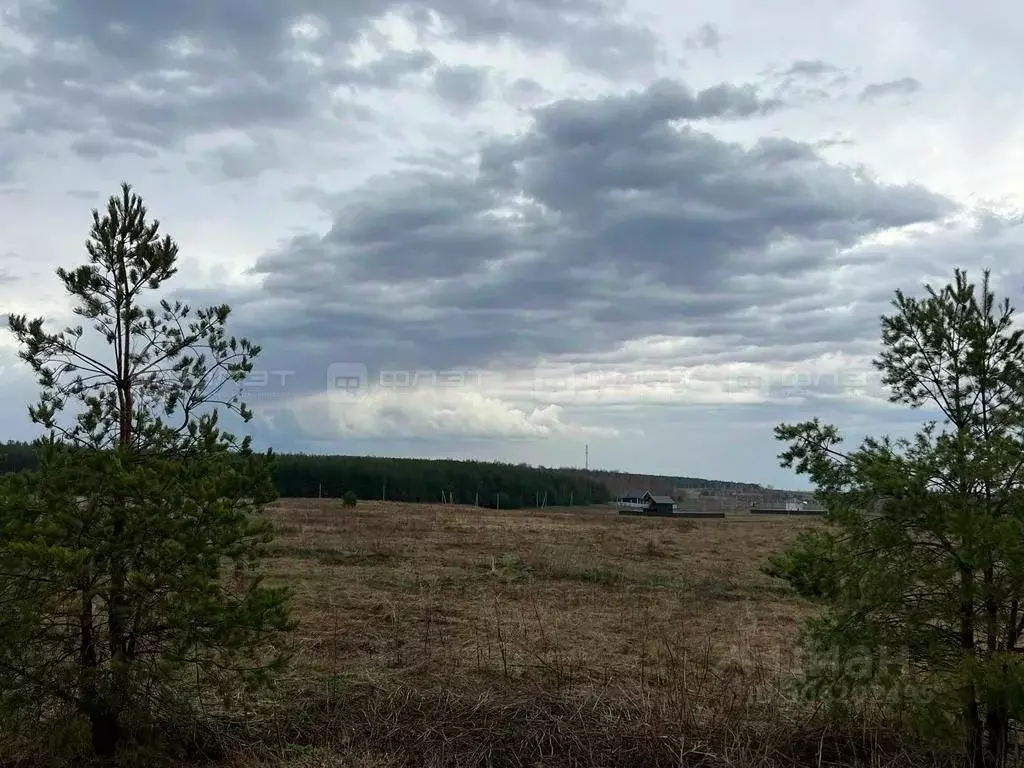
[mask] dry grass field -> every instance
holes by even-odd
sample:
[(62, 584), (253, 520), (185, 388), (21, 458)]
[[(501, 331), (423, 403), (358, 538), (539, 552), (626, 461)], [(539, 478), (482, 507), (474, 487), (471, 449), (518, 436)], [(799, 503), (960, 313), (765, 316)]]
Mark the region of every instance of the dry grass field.
[(363, 502), (353, 509), (337, 501), (288, 499), (267, 510), (279, 532), (267, 570), (270, 580), (291, 586), (299, 619), (295, 662), (279, 690), (253, 708), (250, 717), (214, 734), (221, 763), (250, 766), (356, 766), (759, 766), (907, 764), (860, 724), (852, 734), (823, 721), (788, 686), (795, 674), (794, 633), (811, 608), (758, 571), (765, 558), (816, 522), (806, 518), (687, 520), (620, 516), (606, 510), (492, 511), (470, 507)]
[(278, 534), (269, 576), (292, 587), (301, 621), (302, 661), (326, 672), (360, 676), (370, 681), (450, 681), (454, 675), (466, 686), (538, 682), (600, 688), (626, 680), (654, 682), (668, 663), (709, 652), (717, 661), (783, 663), (793, 632), (808, 609), (758, 570), (765, 558), (813, 522), (785, 519), (679, 520), (620, 516), (602, 509), (584, 512), (491, 511), (470, 507), (364, 502), (354, 509), (330, 501), (286, 500), (273, 508)]

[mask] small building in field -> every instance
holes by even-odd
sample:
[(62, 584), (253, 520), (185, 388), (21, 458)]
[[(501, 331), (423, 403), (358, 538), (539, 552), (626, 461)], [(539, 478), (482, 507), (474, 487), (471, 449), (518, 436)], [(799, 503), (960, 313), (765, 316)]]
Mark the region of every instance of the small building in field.
[(613, 503), (620, 514), (648, 515), (665, 516), (676, 514), (678, 510), (678, 505), (675, 500), (667, 496), (653, 495), (648, 491), (627, 491), (617, 497)]
[(616, 508), (620, 513), (627, 514), (643, 514), (647, 508), (649, 499), (651, 495), (648, 491), (633, 490), (624, 492), (616, 497), (613, 503)]
[(677, 512), (678, 506), (675, 500), (668, 496), (655, 495), (651, 495), (650, 500), (649, 509), (652, 514), (673, 514)]

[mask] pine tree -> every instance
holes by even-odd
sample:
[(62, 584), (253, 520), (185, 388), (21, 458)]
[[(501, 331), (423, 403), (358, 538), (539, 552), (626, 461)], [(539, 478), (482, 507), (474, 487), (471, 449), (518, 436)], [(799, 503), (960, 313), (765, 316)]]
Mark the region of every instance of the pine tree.
[(145, 301), (177, 272), (178, 245), (168, 236), (160, 237), (158, 220), (149, 221), (142, 199), (125, 183), (102, 215), (94, 210), (86, 265), (56, 273), (75, 303), (74, 312), (91, 324), (94, 336), (80, 326), (46, 332), (43, 320), (11, 315), (8, 325), (21, 346), (20, 356), (36, 374), (42, 391), (38, 404), (29, 407), (30, 418), (45, 429), (37, 471), (5, 477), (0, 494), (0, 718), (9, 728), (55, 714), (88, 719), (93, 749), (110, 756), (135, 727), (210, 694), (260, 680), (286, 661), (279, 642), (292, 626), (285, 591), (262, 585), (258, 563), (272, 534), (257, 510), (274, 496), (269, 455), (254, 454), (248, 436), (241, 441), (218, 427), (218, 404), (247, 421), (252, 415), (231, 388), (250, 372), (259, 347), (226, 335), (227, 305), (192, 312), (183, 303), (161, 300), (155, 309)]
[(959, 269), (954, 280), (939, 291), (928, 285), (924, 298), (910, 298), (897, 290), (892, 314), (882, 318), (882, 352), (875, 361), (894, 404), (937, 410), (941, 418), (926, 422), (913, 439), (868, 438), (857, 450), (841, 452), (839, 429), (815, 421), (777, 427), (777, 437), (791, 444), (781, 463), (811, 477), (827, 510), (827, 527), (801, 537), (795, 548), (776, 557), (769, 571), (788, 580), (799, 592), (824, 602), (824, 613), (809, 624), (803, 642), (816, 663), (808, 677), (813, 693), (840, 701), (865, 688), (890, 692), (903, 710), (916, 713), (933, 737), (945, 734), (961, 744), (969, 767), (1005, 765), (1011, 724), (1024, 712), (1024, 658), (1020, 639), (1024, 626), (1024, 342), (1008, 301), (997, 305), (986, 271), (980, 292)]

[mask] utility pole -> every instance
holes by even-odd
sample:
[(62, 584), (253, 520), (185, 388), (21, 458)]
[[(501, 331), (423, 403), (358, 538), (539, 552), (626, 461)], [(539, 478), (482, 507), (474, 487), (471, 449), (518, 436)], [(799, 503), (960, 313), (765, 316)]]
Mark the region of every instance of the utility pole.
[(585, 443), (585, 469), (589, 470), (589, 445)]

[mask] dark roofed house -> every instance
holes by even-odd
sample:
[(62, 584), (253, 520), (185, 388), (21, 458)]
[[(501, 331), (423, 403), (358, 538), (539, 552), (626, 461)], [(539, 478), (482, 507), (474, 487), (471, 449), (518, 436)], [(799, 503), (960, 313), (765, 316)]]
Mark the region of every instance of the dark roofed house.
[(646, 491), (633, 490), (624, 492), (616, 497), (614, 504), (618, 511), (622, 514), (645, 514), (649, 503), (650, 493)]
[(619, 512), (623, 514), (650, 515), (669, 515), (676, 514), (678, 506), (675, 500), (667, 496), (656, 496), (647, 491), (630, 491), (620, 495), (615, 499), (614, 503)]
[(677, 504), (673, 498), (666, 496), (652, 495), (648, 506), (649, 514), (674, 514), (677, 510)]
[(631, 490), (620, 494), (617, 498), (620, 500), (638, 503), (645, 503), (650, 497), (650, 492), (643, 490)]

